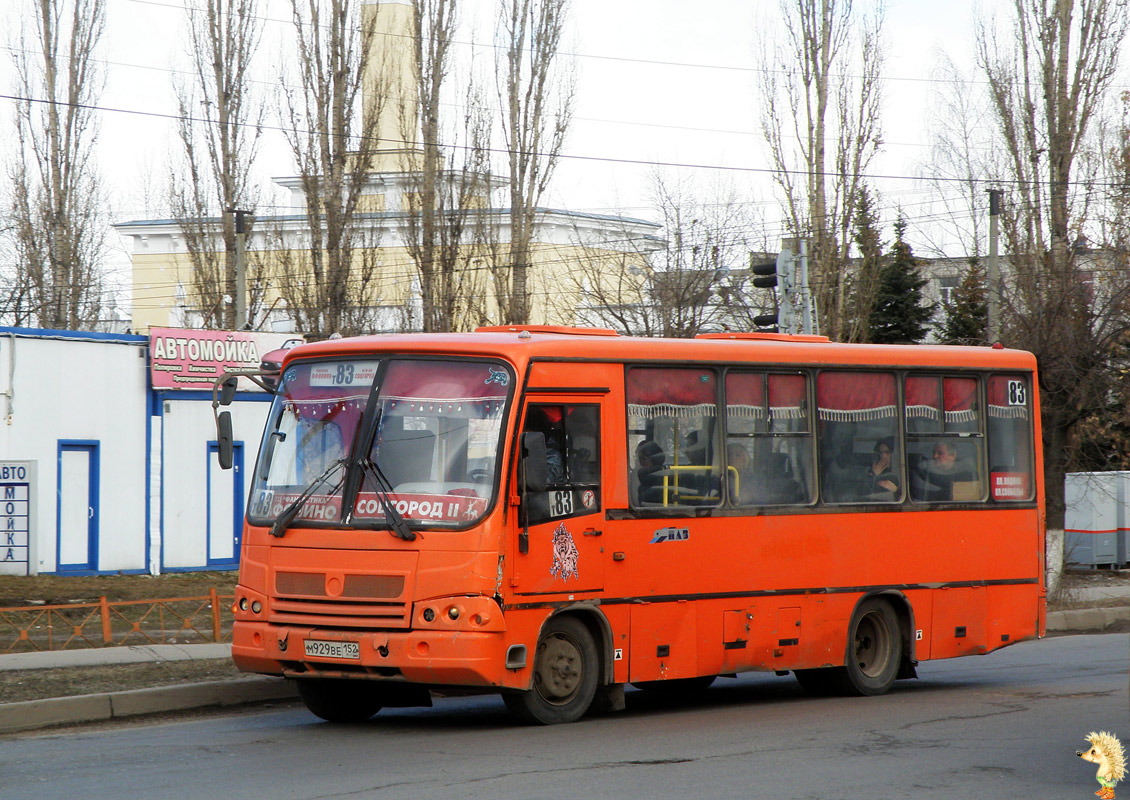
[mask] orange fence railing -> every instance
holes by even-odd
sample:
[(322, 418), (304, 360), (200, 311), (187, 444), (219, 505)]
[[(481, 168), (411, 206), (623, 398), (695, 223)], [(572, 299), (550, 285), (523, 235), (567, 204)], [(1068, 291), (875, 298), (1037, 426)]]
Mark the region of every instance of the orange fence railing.
[(0, 608), (0, 654), (7, 653), (151, 644), (190, 644), (231, 641), (231, 595), (220, 595), (212, 588), (207, 596), (150, 600), (109, 601), (103, 596), (98, 603), (86, 603)]

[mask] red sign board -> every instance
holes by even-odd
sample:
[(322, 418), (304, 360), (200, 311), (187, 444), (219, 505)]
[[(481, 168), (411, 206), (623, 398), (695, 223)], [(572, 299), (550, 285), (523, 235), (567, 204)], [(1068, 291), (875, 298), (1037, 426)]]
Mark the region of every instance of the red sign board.
[(1020, 501), (1029, 499), (1030, 495), (1029, 475), (1025, 472), (1005, 472), (992, 472), (990, 476), (991, 484), (991, 491), (993, 499), (999, 501)]
[[(217, 377), (227, 369), (258, 369), (263, 354), (281, 348), (288, 340), (297, 338), (297, 334), (290, 334), (158, 328), (150, 328), (150, 370), (152, 387), (159, 389), (184, 389), (209, 390)], [(252, 382), (240, 379), (240, 390), (259, 390)]]

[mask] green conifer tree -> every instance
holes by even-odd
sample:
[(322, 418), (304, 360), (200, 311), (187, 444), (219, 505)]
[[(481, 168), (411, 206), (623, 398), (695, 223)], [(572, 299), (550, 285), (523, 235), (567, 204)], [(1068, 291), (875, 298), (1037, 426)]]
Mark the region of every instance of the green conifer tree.
[(949, 302), (943, 305), (945, 315), (940, 332), (942, 340), (946, 344), (969, 345), (987, 345), (986, 337), (988, 308), (987, 297), (986, 277), (977, 260), (971, 260), (968, 270), (963, 274), (961, 282), (954, 290)]
[(857, 267), (848, 282), (848, 306), (844, 321), (845, 337), (847, 341), (862, 342), (870, 341), (869, 323), (879, 284), (879, 275), (883, 262), (883, 244), (880, 237), (880, 221), (875, 199), (865, 184), (858, 190), (852, 237), (859, 253)]
[(930, 305), (923, 305), (923, 289), (928, 281), (919, 273), (919, 263), (905, 239), (907, 224), (905, 218), (900, 215), (895, 225), (896, 238), (891, 248), (890, 259), (881, 269), (875, 303), (869, 319), (869, 341), (876, 343), (909, 344), (920, 343), (925, 336), (935, 309)]

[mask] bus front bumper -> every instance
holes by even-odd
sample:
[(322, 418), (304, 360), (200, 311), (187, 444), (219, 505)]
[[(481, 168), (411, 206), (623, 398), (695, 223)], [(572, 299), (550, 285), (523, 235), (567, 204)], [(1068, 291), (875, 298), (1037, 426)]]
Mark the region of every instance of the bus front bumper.
[[(499, 687), (524, 688), (529, 679), (525, 669), (505, 668), (507, 642), (505, 633), (460, 631), (348, 632), (237, 621), (233, 629), (232, 657), (239, 669), (250, 672), (291, 676), (301, 672), (314, 675), (399, 679), (414, 683), (476, 687)], [(310, 654), (336, 650), (346, 653), (344, 657)]]

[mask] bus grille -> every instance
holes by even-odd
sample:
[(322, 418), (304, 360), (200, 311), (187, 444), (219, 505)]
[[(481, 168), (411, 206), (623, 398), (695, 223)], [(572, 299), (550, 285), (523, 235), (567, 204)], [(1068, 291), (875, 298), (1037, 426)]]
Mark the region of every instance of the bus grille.
[[(271, 600), (270, 622), (320, 627), (357, 628), (409, 628), (410, 605), (404, 597), (405, 575), (370, 575), (356, 574), (327, 579), (327, 574), (319, 572), (297, 572), (279, 570), (275, 572), (275, 592)], [(327, 584), (337, 581), (332, 593), (327, 590)]]

